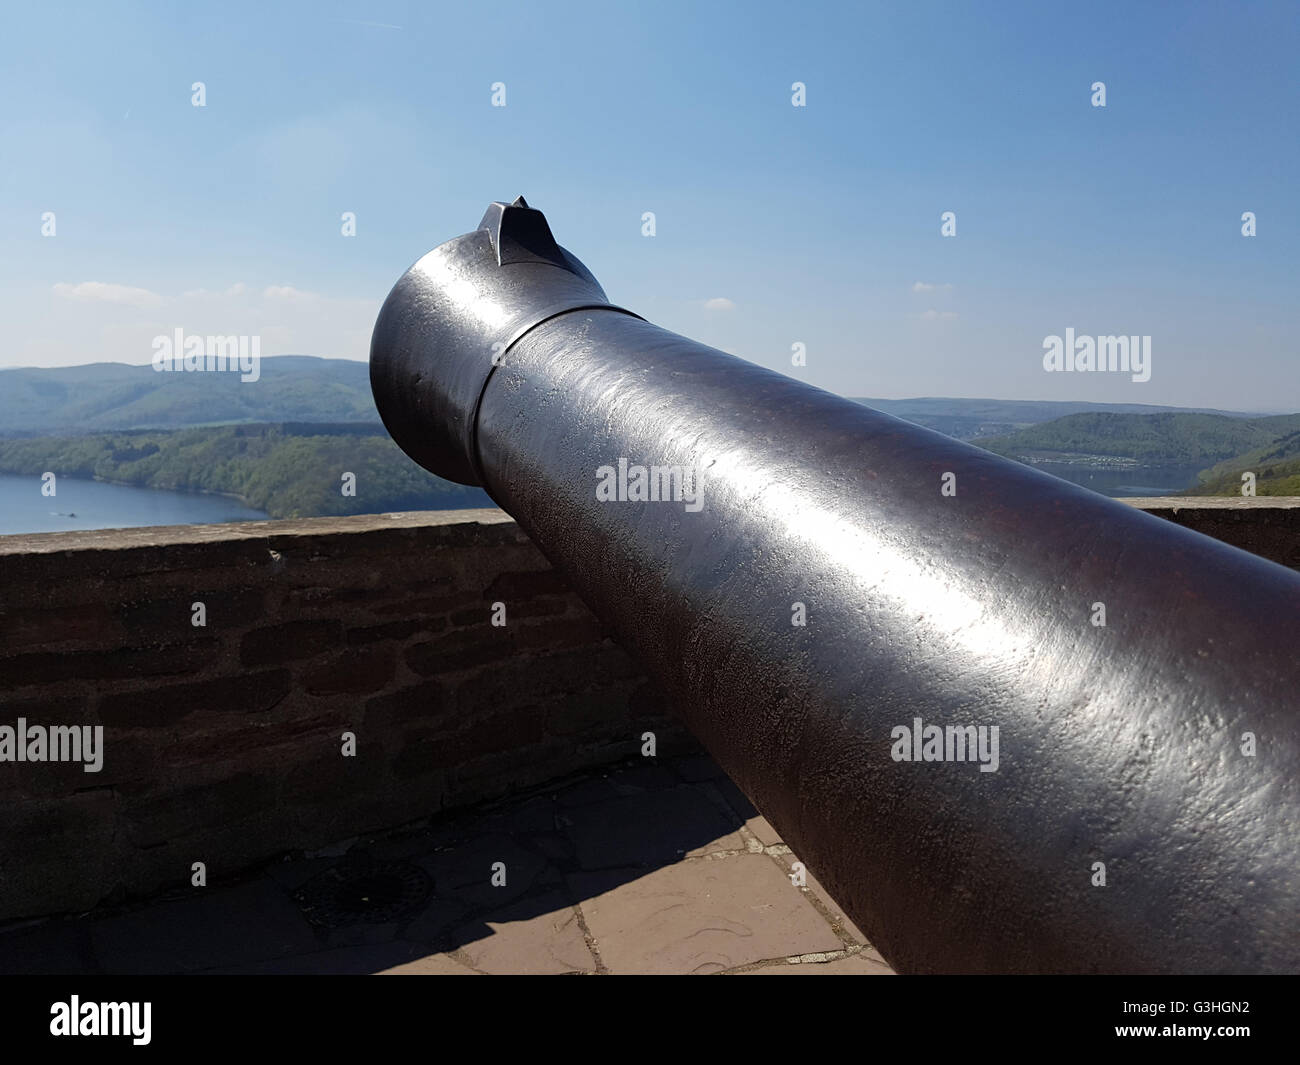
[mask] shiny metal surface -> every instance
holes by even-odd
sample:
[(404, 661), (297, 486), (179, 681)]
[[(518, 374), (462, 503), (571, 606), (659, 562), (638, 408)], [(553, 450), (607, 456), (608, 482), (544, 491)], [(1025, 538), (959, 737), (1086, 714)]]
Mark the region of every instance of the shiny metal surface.
[[(526, 216), (527, 241), (491, 229), (511, 209), (496, 204), (480, 230), (433, 251), (399, 282), (380, 314), (370, 355), (376, 403), (396, 441), (434, 473), (482, 482), (644, 664), (708, 749), (896, 969), (905, 972), (1300, 972), (1300, 574), (1088, 491), (722, 353), (609, 307), (591, 274)], [(702, 470), (698, 510), (683, 500), (599, 500), (597, 471), (620, 461)], [(998, 728), (998, 762), (899, 759), (917, 719), (928, 725)], [(501, 342), (500, 366), (483, 356)]]

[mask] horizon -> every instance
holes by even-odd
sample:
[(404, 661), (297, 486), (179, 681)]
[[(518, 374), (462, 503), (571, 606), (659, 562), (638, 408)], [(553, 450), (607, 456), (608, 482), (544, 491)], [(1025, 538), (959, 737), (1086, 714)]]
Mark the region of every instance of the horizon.
[[(844, 398), (862, 402), (871, 401), (899, 402), (920, 401), (1012, 403), (1086, 404), (1101, 406), (1137, 406), (1163, 410), (1180, 410), (1192, 412), (1223, 413), (1254, 417), (1272, 417), (1300, 413), (1300, 409), (1246, 409), (1200, 405), (1157, 404), (1126, 400), (1102, 401), (1037, 397), (1015, 398), (984, 395), (976, 396), (941, 395), (935, 394), (895, 396), (858, 396), (845, 394)], [(118, 366), (133, 369), (148, 369), (148, 365), (107, 360), (48, 367), (34, 366), (0, 367), (0, 373), (11, 371), (51, 371), (85, 369), (106, 366)], [(368, 366), (368, 359), (333, 356), (310, 355), (297, 352), (286, 352), (278, 355), (261, 356), (261, 363), (283, 359), (304, 359), (351, 362)], [(96, 429), (91, 432), (106, 432), (115, 430)]]
[[(379, 305), (404, 269), (435, 246), (475, 227), (489, 201), (523, 195), (546, 214), (557, 240), (591, 268), (613, 300), (670, 329), (840, 395), (972, 397), (1251, 410), (1300, 407), (1296, 354), (1297, 168), (1300, 12), (1291, 5), (1138, 9), (1107, 3), (1079, 12), (1020, 4), (993, 13), (932, 5), (827, 8), (834, 18), (793, 20), (775, 3), (699, 11), (679, 3), (541, 12), (523, 5), (472, 12), (393, 2), (370, 8), (364, 23), (338, 7), (230, 5), (217, 12), (127, 4), (104, 10), (41, 5), (15, 11), (0, 51), (0, 90), (31, 105), (0, 120), (7, 167), (0, 171), (0, 308), (9, 328), (0, 368), (148, 362), (158, 333), (256, 335), (266, 356), (305, 350), (364, 362)], [(1047, 373), (1042, 362), (1047, 338), (1076, 332), (1097, 346), (1115, 334), (1152, 338), (1149, 382), (1121, 373)], [(444, 45), (489, 38), (492, 52)], [(941, 216), (955, 212), (955, 236), (941, 236)]]

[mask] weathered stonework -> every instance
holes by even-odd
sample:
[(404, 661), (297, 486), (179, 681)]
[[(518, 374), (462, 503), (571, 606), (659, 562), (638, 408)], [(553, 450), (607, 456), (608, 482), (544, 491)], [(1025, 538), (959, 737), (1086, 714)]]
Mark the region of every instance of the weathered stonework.
[(1295, 569), (1300, 569), (1300, 497), (1151, 497), (1124, 500), (1149, 513)]
[[(487, 510), (0, 537), (0, 722), (104, 727), (104, 768), (88, 774), (80, 763), (0, 763), (0, 920), (85, 909), (97, 903), (190, 883), (192, 862), (204, 862), (213, 881), (280, 853), (317, 848), (349, 836), (415, 820), (639, 753), (642, 732), (654, 731), (661, 750), (694, 749), (680, 725), (665, 715), (637, 669), (512, 521), (499, 511)], [(356, 757), (341, 755), (345, 731), (356, 734)], [(505, 603), (506, 625), (491, 625), (492, 603)], [(195, 602), (205, 604), (206, 626), (191, 624)]]
[[(648, 682), (512, 521), (498, 510), (481, 510), (0, 537), (0, 724), (103, 726), (104, 768), (87, 774), (80, 763), (0, 762), (0, 920), (84, 910), (99, 903), (189, 884), (192, 862), (203, 862), (215, 882), (281, 853), (306, 851), (639, 754), (643, 732), (655, 732), (660, 753), (695, 749), (693, 741), (663, 709)], [(1162, 517), (1300, 569), (1300, 499), (1196, 500), (1166, 498), (1128, 501)], [(506, 626), (490, 624), (494, 602), (506, 604)], [(341, 755), (345, 731), (356, 736), (356, 757)], [(191, 624), (196, 601), (206, 608), (206, 626)]]

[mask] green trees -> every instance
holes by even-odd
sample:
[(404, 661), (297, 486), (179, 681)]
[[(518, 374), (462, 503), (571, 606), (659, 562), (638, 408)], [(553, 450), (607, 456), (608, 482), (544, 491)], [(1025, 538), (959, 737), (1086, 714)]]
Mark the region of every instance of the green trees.
[(1134, 467), (1205, 467), (1198, 476), (1198, 485), (1184, 494), (1215, 496), (1240, 495), (1242, 471), (1256, 474), (1256, 495), (1300, 495), (1300, 415), (1282, 415), (1259, 418), (1238, 418), (1196, 413), (1133, 414), (1129, 413), (1080, 413), (1029, 427), (1008, 435), (971, 441), (993, 452), (1024, 461), (1060, 461), (1102, 467), (1121, 461)]
[[(381, 426), (265, 424), (161, 431), (151, 430), (105, 433), (86, 436), (0, 440), (0, 472), (34, 476), (50, 469), (60, 476), (89, 478), (155, 488), (232, 495), (275, 518), (357, 514), (407, 509), (431, 509), (491, 505), (484, 492), (441, 480), (416, 465), (393, 444)], [(341, 494), (344, 473), (356, 475), (356, 496)]]
[(1008, 435), (971, 441), (987, 449), (1013, 458), (1076, 455), (1125, 457), (1147, 466), (1207, 466), (1254, 449), (1267, 446), (1286, 434), (1300, 430), (1300, 415), (1284, 415), (1260, 418), (1241, 418), (1195, 413), (1130, 414), (1129, 413), (1078, 413), (1029, 427)]

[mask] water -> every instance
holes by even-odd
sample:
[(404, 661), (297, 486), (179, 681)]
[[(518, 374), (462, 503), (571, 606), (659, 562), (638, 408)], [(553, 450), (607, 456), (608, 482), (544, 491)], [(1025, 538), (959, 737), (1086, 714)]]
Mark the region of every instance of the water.
[[(186, 524), (200, 524), (267, 519), (268, 515), (225, 497), (112, 484), (59, 477), (56, 497), (41, 496), (41, 481), (38, 477), (0, 475), (0, 535), (24, 533)], [(1062, 463), (1039, 463), (1035, 468), (1111, 497), (1158, 496), (1179, 492), (1195, 482), (1197, 468), (1154, 468), (1134, 470), (1100, 470)], [(494, 505), (486, 501), (449, 500), (447, 504), (454, 507)]]
[(268, 515), (225, 497), (111, 484), (58, 477), (56, 497), (41, 495), (40, 477), (0, 475), (0, 535), (25, 533), (186, 524), (198, 524), (267, 519)]
[(1108, 496), (1119, 498), (1170, 495), (1194, 486), (1199, 471), (1198, 467), (1157, 467), (1128, 470), (1098, 469), (1063, 463), (1044, 462), (1035, 464), (1034, 468)]

